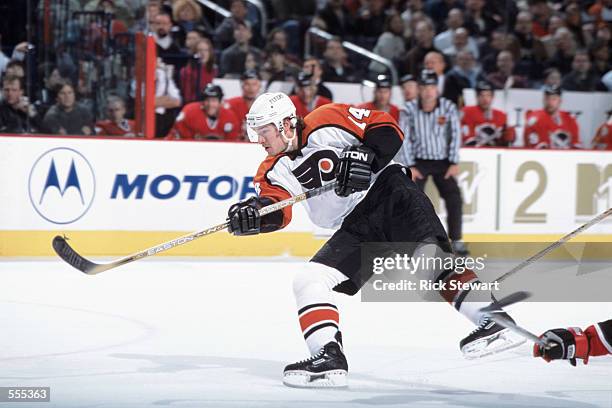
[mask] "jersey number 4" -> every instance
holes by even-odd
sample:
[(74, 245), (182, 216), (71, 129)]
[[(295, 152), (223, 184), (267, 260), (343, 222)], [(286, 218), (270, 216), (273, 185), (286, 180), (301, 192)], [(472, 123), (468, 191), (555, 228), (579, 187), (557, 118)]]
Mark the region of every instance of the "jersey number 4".
[(350, 120), (357, 126), (362, 130), (364, 130), (366, 126), (366, 123), (362, 121), (364, 117), (366, 118), (370, 116), (371, 111), (367, 109), (362, 109), (354, 107), (350, 107), (348, 110), (350, 114), (347, 118)]

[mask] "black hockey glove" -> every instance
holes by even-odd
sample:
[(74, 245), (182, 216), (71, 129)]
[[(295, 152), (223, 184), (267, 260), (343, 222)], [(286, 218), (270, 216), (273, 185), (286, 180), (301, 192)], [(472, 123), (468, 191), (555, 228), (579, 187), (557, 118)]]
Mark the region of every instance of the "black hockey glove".
[(535, 357), (541, 357), (548, 362), (559, 359), (569, 360), (572, 365), (576, 367), (576, 359), (582, 359), (585, 365), (588, 363), (589, 351), (589, 340), (585, 333), (580, 328), (571, 328), (567, 329), (555, 329), (546, 331), (540, 338), (549, 344), (551, 344), (551, 348), (544, 348), (535, 343), (533, 353)]
[(338, 196), (346, 197), (353, 193), (368, 189), (370, 185), (372, 171), (371, 167), (375, 155), (373, 150), (365, 146), (349, 146), (344, 149), (340, 155), (340, 159), (338, 169), (336, 172), (336, 178), (339, 184), (335, 187), (335, 191)]
[(261, 232), (261, 218), (259, 211), (260, 206), (258, 201), (255, 197), (248, 200), (234, 204), (228, 209), (228, 222), (229, 220), (228, 231), (232, 234), (237, 236), (246, 235), (254, 235)]

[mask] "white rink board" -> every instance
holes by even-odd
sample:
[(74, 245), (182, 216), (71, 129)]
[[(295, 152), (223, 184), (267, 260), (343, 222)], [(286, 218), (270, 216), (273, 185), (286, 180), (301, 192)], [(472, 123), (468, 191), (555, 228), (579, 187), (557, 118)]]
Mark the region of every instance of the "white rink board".
[[(259, 146), (251, 144), (88, 139), (76, 138), (0, 137), (0, 207), (0, 230), (14, 231), (59, 230), (189, 231), (217, 224), (225, 219), (229, 205), (254, 193), (252, 178), (264, 154)], [(568, 232), (612, 205), (612, 152), (588, 151), (536, 151), (505, 149), (463, 149), (459, 181), (465, 201), (464, 212), (464, 233), (484, 234), (533, 233), (561, 234)], [(308, 219), (302, 206), (298, 205), (288, 231), (312, 232), (315, 228)], [(588, 231), (597, 234), (612, 234), (612, 224), (604, 222)], [(432, 199), (443, 218), (443, 206), (434, 195)]]

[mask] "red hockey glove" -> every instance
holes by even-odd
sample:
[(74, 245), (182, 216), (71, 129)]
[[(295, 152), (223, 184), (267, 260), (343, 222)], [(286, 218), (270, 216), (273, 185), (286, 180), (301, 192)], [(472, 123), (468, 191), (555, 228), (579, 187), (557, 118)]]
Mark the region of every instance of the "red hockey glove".
[(579, 328), (574, 327), (566, 329), (554, 329), (546, 331), (540, 338), (549, 344), (551, 344), (551, 348), (544, 348), (537, 344), (534, 345), (533, 353), (535, 357), (541, 357), (548, 362), (559, 359), (569, 360), (572, 365), (576, 367), (576, 359), (582, 359), (584, 364), (588, 364), (589, 352), (589, 340), (585, 333)]

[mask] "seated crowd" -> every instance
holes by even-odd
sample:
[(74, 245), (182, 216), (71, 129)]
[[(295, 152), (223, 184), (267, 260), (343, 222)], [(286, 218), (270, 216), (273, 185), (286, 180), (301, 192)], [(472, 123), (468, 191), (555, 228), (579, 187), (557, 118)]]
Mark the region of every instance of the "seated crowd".
[[(397, 121), (402, 107), (391, 104), (391, 76), (387, 66), (347, 51), (344, 42), (349, 41), (391, 61), (401, 78), (400, 85), (406, 103), (418, 99), (420, 87), (417, 80), (423, 69), (435, 72), (439, 95), (463, 108), (463, 132), (465, 145), (511, 146), (515, 138), (515, 130), (508, 126), (505, 113), (491, 108), (494, 91), (521, 88), (544, 90), (543, 109), (525, 112), (523, 133), (525, 147), (582, 147), (576, 119), (559, 109), (563, 91), (612, 92), (612, 3), (608, 0), (528, 0), (512, 2), (501, 0), (311, 0), (292, 2), (265, 0), (269, 32), (262, 37), (263, 19), (252, 5), (244, 0), (224, 0), (215, 2), (229, 10), (229, 17), (221, 18), (194, 0), (73, 0), (85, 10), (101, 10), (113, 16), (111, 36), (145, 31), (155, 38), (158, 58), (155, 89), (156, 138), (245, 141), (244, 117), (255, 97), (276, 81), (293, 82), (292, 98), (300, 117), (335, 98), (326, 83), (371, 81), (375, 98), (361, 108), (387, 110)], [(33, 67), (27, 65), (28, 43), (20, 42), (6, 53), (0, 52), (2, 92), (0, 99), (0, 133), (36, 133), (70, 135), (137, 137), (132, 105), (136, 92), (135, 83), (106, 95), (98, 114), (78, 72), (78, 63), (58, 51), (55, 59), (38, 65), (38, 82), (33, 86), (26, 85)], [(217, 78), (239, 79), (242, 95), (225, 100), (222, 87), (214, 83)], [(593, 147), (612, 149), (612, 121), (600, 125)], [(312, 26), (331, 33), (331, 39), (323, 40), (312, 35), (306, 44), (306, 31)], [(464, 106), (463, 89), (476, 89), (477, 105)], [(542, 127), (563, 127), (561, 139), (549, 140)], [(491, 129), (481, 126), (484, 122), (498, 124)]]

